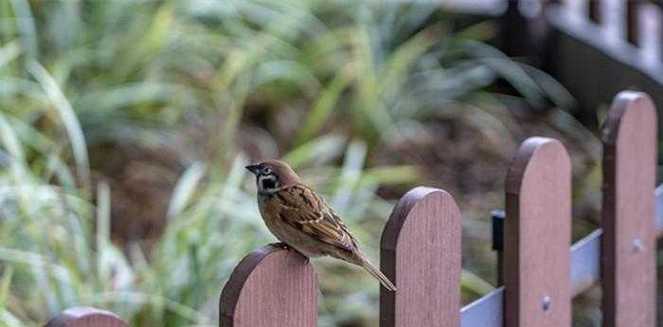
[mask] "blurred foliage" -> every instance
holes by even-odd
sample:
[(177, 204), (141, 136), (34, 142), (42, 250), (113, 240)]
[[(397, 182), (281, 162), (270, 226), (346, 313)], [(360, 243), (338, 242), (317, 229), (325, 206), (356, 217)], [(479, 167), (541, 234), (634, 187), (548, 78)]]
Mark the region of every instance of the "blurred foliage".
[[(530, 105), (539, 106), (548, 102), (564, 107), (573, 101), (563, 88), (540, 71), (512, 61), (486, 43), (493, 30), (484, 23), (453, 31), (453, 20), (429, 4), (374, 1), (330, 1), (312, 0), (252, 1), (172, 0), (56, 1), (0, 0), (0, 323), (10, 326), (37, 325), (64, 308), (75, 305), (91, 305), (115, 311), (136, 326), (216, 325), (219, 291), (237, 262), (252, 249), (273, 240), (259, 217), (252, 183), (242, 168), (251, 158), (284, 157), (315, 187), (328, 197), (372, 257), (376, 258), (379, 234), (393, 203), (378, 194), (380, 190), (416, 185), (429, 175), (391, 153), (401, 140), (419, 136), (428, 122), (450, 116), (465, 117), (489, 139), (514, 139), (506, 130), (518, 123), (499, 109), (476, 110), (477, 106), (501, 107), (493, 86), (498, 79), (508, 82)], [(323, 259), (314, 261), (320, 270), (323, 296), (320, 326), (374, 324), (377, 313), (377, 285), (364, 273), (345, 264)], [(132, 189), (147, 187), (155, 180), (167, 181), (152, 188), (169, 188), (162, 212), (147, 208), (159, 221), (159, 233), (150, 241), (111, 232), (145, 218), (124, 210), (125, 201), (160, 202), (151, 198), (132, 199)], [(466, 301), (493, 289), (478, 275), (465, 271), (462, 285)], [(592, 137), (561, 111), (552, 116), (554, 128), (591, 141)], [(149, 153), (148, 159), (136, 160), (134, 152)], [(124, 178), (134, 183), (123, 189)]]

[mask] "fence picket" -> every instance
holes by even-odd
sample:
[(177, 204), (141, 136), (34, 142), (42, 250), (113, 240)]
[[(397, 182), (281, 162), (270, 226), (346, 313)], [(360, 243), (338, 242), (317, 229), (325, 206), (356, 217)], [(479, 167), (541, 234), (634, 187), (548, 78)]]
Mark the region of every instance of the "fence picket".
[(459, 326), (460, 322), (461, 225), (461, 214), (452, 196), (443, 190), (424, 187), (417, 187), (405, 194), (394, 209), (382, 235), (381, 248), (381, 269), (396, 284), (398, 291), (394, 293), (381, 288), (380, 318), (382, 327)]
[(126, 327), (129, 325), (112, 312), (89, 307), (76, 307), (67, 309), (47, 322), (45, 327)]
[(220, 326), (225, 327), (267, 327), (271, 326), (278, 327), (286, 326), (301, 327), (311, 327), (317, 325), (317, 301), (318, 289), (317, 278), (311, 265), (306, 258), (291, 250), (285, 249), (272, 245), (268, 245), (249, 254), (238, 264), (222, 291), (220, 299)]
[(558, 141), (546, 138), (535, 137), (527, 140), (520, 147), (508, 172), (506, 183), (506, 213), (504, 243), (505, 327), (522, 326), (550, 327), (571, 326), (570, 246), (571, 226), (571, 171), (570, 160), (564, 146)]
[(626, 11), (626, 38), (628, 42), (636, 46), (639, 46), (639, 27), (640, 29), (639, 23), (640, 19), (639, 15), (639, 11), (641, 8), (641, 0), (631, 0), (629, 1), (625, 1)]
[(656, 175), (657, 122), (656, 113), (652, 100), (644, 93), (628, 92), (620, 92), (615, 99), (608, 116), (603, 134), (604, 150), (604, 175), (602, 221), (604, 236), (602, 247), (603, 264), (602, 269), (604, 327), (651, 327), (655, 325), (656, 309), (656, 229), (654, 215), (654, 195)]
[(602, 10), (601, 5), (601, 1), (599, 0), (592, 0), (587, 2), (588, 6), (588, 17), (591, 21), (595, 23), (600, 24), (602, 23), (603, 16), (601, 10)]

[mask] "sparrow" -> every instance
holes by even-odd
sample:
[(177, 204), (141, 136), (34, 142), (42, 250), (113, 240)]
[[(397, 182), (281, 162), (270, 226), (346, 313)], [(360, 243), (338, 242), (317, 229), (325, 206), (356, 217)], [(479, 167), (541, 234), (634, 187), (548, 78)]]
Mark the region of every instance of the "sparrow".
[(358, 243), (342, 220), (319, 194), (302, 182), (300, 178), (288, 164), (282, 161), (274, 160), (268, 160), (245, 167), (256, 176), (257, 194), (260, 213), (266, 225), (273, 235), (287, 246), (308, 257), (330, 256), (361, 267), (378, 280), (387, 290), (396, 291), (396, 287), (377, 267), (372, 264), (359, 248)]

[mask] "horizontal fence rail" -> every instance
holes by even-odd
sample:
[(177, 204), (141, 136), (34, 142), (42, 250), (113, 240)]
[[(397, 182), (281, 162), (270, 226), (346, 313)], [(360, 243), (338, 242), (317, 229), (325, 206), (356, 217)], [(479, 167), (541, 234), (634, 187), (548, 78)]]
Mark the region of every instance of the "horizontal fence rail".
[[(600, 281), (600, 266), (601, 242), (602, 230), (598, 229), (588, 235), (574, 244), (571, 248), (571, 294), (574, 296), (584, 292)], [(461, 311), (461, 327), (475, 327), (479, 326), (492, 327), (504, 327), (503, 320), (504, 287), (500, 287), (489, 294), (465, 306)]]
[[(656, 166), (656, 117), (655, 108), (649, 97), (642, 93), (630, 92), (622, 92), (616, 98), (611, 109), (608, 123), (604, 132), (604, 143), (606, 148), (613, 148), (604, 150), (604, 162), (606, 178), (604, 192), (616, 192), (615, 177), (619, 168), (622, 183), (626, 183), (625, 190), (630, 196), (630, 202), (622, 205), (629, 209), (621, 211), (621, 215), (629, 215), (620, 220), (626, 223), (637, 224), (641, 229), (638, 234), (624, 230), (624, 223), (611, 232), (626, 235), (627, 244), (620, 246), (628, 251), (622, 256), (641, 257), (642, 263), (634, 263), (624, 260), (618, 263), (607, 261), (610, 266), (603, 271), (616, 271), (614, 265), (626, 266), (632, 270), (621, 273), (629, 275), (619, 277), (630, 282), (622, 287), (633, 287), (635, 292), (618, 292), (619, 297), (633, 296), (628, 305), (617, 306), (616, 294), (605, 289), (618, 289), (614, 284), (619, 281), (603, 281), (604, 293), (604, 301), (613, 301), (603, 304), (604, 320), (607, 326), (655, 326), (655, 238), (663, 234), (663, 184), (654, 190), (654, 170)], [(570, 247), (570, 279), (572, 296), (578, 295), (602, 280), (602, 257), (606, 257), (606, 248), (615, 242), (606, 242), (603, 229), (597, 229)], [(466, 306), (461, 311), (461, 327), (505, 327), (504, 305), (505, 301), (505, 287), (500, 288)], [(608, 206), (604, 205), (603, 212), (604, 218), (613, 208), (614, 195), (603, 195)], [(618, 321), (617, 316), (631, 318), (625, 321)], [(629, 205), (642, 205), (644, 208), (634, 208)], [(625, 149), (638, 149), (635, 154)], [(630, 310), (618, 315), (617, 310)], [(632, 283), (633, 280), (640, 281), (641, 285)], [(518, 324), (508, 324), (505, 326), (521, 326)], [(643, 194), (653, 194), (649, 199)], [(619, 148), (626, 152), (618, 154)], [(619, 167), (616, 163), (623, 162)]]
[[(578, 295), (588, 290), (601, 280), (600, 271), (601, 245), (603, 232), (601, 229), (597, 229), (572, 245), (571, 250), (571, 287), (573, 296)], [(487, 295), (463, 307), (461, 311), (461, 327), (468, 327), (483, 326), (488, 327), (503, 327), (503, 319), (502, 304), (504, 300), (504, 287), (500, 287)], [(660, 237), (663, 233), (663, 184), (656, 189), (655, 197), (656, 205), (656, 213), (655, 217), (656, 225), (656, 231)]]
[[(660, 90), (663, 86), (663, 0), (616, 0), (612, 1), (592, 0), (571, 0), (567, 1), (549, 0), (504, 0), (499, 2), (508, 8), (498, 17), (500, 29), (500, 47), (507, 55), (521, 57), (550, 74), (566, 88), (573, 96), (579, 111), (575, 113), (585, 124), (599, 125), (595, 109), (608, 103), (617, 92), (627, 89), (636, 89), (648, 93), (659, 107), (663, 107), (663, 94)], [(487, 15), (493, 16), (494, 11), (486, 11)]]

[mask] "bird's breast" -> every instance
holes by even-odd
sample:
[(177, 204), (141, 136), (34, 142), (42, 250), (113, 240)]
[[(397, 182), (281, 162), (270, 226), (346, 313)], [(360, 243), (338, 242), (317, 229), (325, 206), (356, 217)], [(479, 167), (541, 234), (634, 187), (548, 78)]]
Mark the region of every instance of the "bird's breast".
[(284, 221), (282, 215), (282, 206), (276, 196), (259, 195), (258, 199), (261, 215), (266, 225), (272, 234), (278, 239), (294, 248), (301, 253), (309, 257), (316, 257), (324, 254), (319, 245), (319, 241), (314, 239), (305, 233)]

